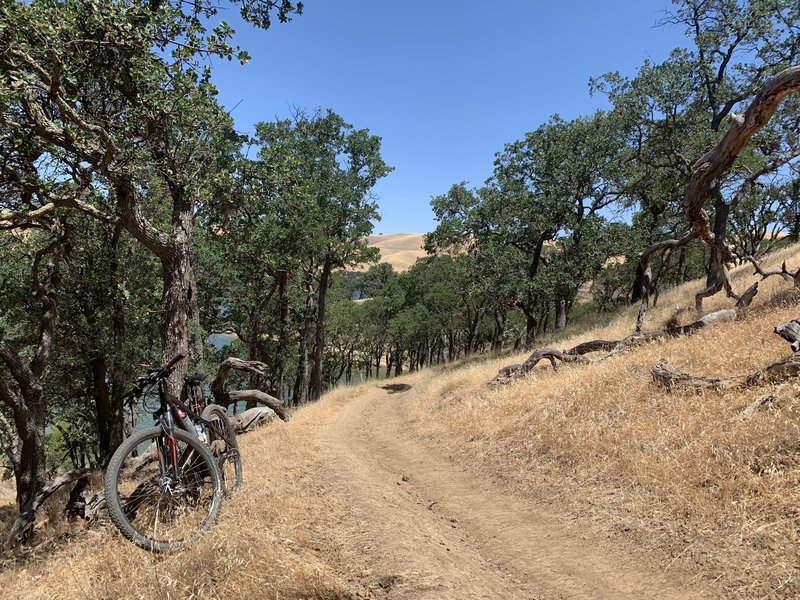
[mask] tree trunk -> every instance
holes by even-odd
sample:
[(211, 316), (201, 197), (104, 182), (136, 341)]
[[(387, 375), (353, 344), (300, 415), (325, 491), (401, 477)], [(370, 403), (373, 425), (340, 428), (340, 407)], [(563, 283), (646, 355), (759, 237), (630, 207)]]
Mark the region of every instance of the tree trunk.
[(345, 379), (347, 384), (352, 384), (353, 362), (353, 356), (354, 352), (351, 348), (347, 355), (345, 374)]
[(477, 335), (481, 320), (482, 315), (480, 310), (476, 310), (473, 314), (472, 311), (468, 311), (467, 316), (467, 338), (465, 346), (465, 356), (469, 356), (475, 351), (477, 344)]
[[(249, 317), (248, 338), (247, 342), (248, 348), (248, 360), (252, 362), (260, 361), (261, 357), (258, 351), (258, 341), (261, 335), (260, 326), (260, 310), (255, 307), (251, 309)], [(261, 373), (252, 370), (249, 374), (249, 381), (248, 385), (250, 389), (261, 389)], [(250, 399), (245, 406), (245, 411), (256, 407), (256, 402)], [(259, 283), (256, 287), (256, 292), (257, 296), (262, 290), (262, 286)]]
[(112, 255), (111, 260), (112, 280), (115, 290), (112, 307), (113, 354), (110, 377), (112, 394), (110, 408), (108, 442), (108, 454), (105, 458), (100, 454), (99, 463), (104, 468), (116, 449), (123, 442), (125, 429), (124, 414), (124, 400), (123, 395), (126, 391), (125, 372), (125, 352), (126, 334), (125, 301), (120, 280), (118, 255), (119, 249), (119, 241), (122, 231), (121, 224), (116, 225), (112, 238)]
[(556, 321), (555, 325), (554, 332), (557, 333), (563, 332), (566, 328), (567, 322), (567, 307), (568, 305), (566, 299), (562, 299), (558, 301), (556, 308)]
[(394, 375), (397, 376), (402, 375), (403, 371), (403, 349), (398, 346), (395, 351), (395, 357), (394, 368), (395, 370)]
[(767, 123), (783, 99), (788, 95), (800, 89), (800, 66), (793, 66), (782, 71), (764, 84), (743, 115), (730, 113), (730, 125), (727, 132), (714, 148), (695, 161), (683, 205), (684, 210), (698, 236), (721, 258), (720, 263), (728, 262), (730, 252), (724, 245), (724, 240), (716, 236), (704, 207), (710, 191), (717, 188), (719, 179), (730, 167), (754, 134)]
[[(106, 465), (116, 447), (112, 445), (112, 437), (122, 439), (122, 421), (115, 423), (112, 396), (107, 381), (107, 369), (105, 357), (101, 354), (95, 354), (91, 357), (89, 365), (91, 369), (97, 421), (98, 446), (100, 464)], [(84, 466), (75, 464), (75, 467)]]
[(279, 270), (277, 274), (278, 282), (278, 289), (280, 312), (279, 328), (274, 371), (273, 395), (280, 400), (283, 400), (285, 361), (284, 355), (288, 344), (288, 333), (289, 303), (287, 292), (287, 282), (288, 274), (286, 270)]
[(298, 361), (293, 393), (295, 405), (304, 403), (307, 396), (306, 381), (307, 373), (308, 353), (307, 349), (308, 339), (311, 323), (311, 312), (313, 308), (313, 284), (310, 272), (306, 277), (306, 284), (307, 292), (303, 323), (299, 336)]
[[(47, 406), (41, 379), (49, 362), (57, 317), (55, 293), (60, 281), (59, 266), (61, 245), (68, 235), (64, 233), (45, 248), (37, 252), (31, 269), (36, 299), (42, 304), (42, 315), (40, 319), (38, 344), (29, 363), (25, 363), (22, 359), (4, 340), (0, 339), (0, 363), (4, 363), (15, 385), (13, 390), (0, 373), (0, 401), (8, 407), (14, 420), (17, 436), (10, 456), (16, 484), (16, 499), (19, 510), (24, 514), (31, 511), (31, 503), (45, 484), (46, 465), (45, 428), (47, 421)], [(51, 270), (45, 282), (41, 283), (39, 273), (43, 258), (50, 253), (54, 253)]]
[(14, 415), (18, 438), (13, 463), (16, 487), (16, 502), (21, 513), (25, 512), (27, 506), (37, 493), (42, 489), (46, 482), (46, 445), (45, 428), (47, 420), (47, 412), (44, 392), (38, 378), (32, 377), (29, 384), (22, 392), (26, 410)]
[(385, 378), (389, 378), (391, 375), (393, 365), (394, 355), (391, 347), (387, 350), (386, 357), (386, 367)]
[(491, 347), (491, 351), (495, 353), (499, 352), (502, 349), (504, 333), (505, 329), (506, 313), (501, 311), (495, 311), (494, 315), (495, 327)]
[[(730, 211), (730, 207), (725, 201), (723, 197), (718, 182), (715, 186), (713, 194), (714, 198), (714, 217), (713, 232), (716, 240), (724, 240), (726, 235), (728, 222)], [(712, 246), (707, 271), (707, 278), (706, 283), (709, 288), (720, 279), (720, 274), (718, 265), (723, 262), (717, 255), (721, 250), (716, 246)]]
[[(795, 208), (791, 227), (790, 238), (793, 243), (797, 243), (800, 239), (800, 210)], [(796, 205), (793, 203), (794, 207)]]
[[(174, 251), (162, 260), (164, 289), (160, 330), (162, 341), (162, 359), (164, 364), (178, 354), (189, 355), (189, 319), (192, 300), (195, 294), (194, 278), (189, 249), (188, 234), (185, 239), (175, 244)], [(175, 399), (180, 397), (184, 379), (188, 371), (187, 361), (179, 361), (167, 383), (167, 390)], [(194, 347), (193, 358), (198, 363), (202, 363), (202, 350)]]
[[(126, 181), (117, 181), (115, 187), (117, 193), (122, 222), (126, 230), (159, 258), (162, 268), (163, 289), (160, 331), (162, 342), (162, 359), (164, 364), (178, 354), (189, 355), (190, 337), (189, 327), (190, 317), (196, 317), (196, 294), (190, 247), (194, 216), (193, 212), (194, 204), (191, 199), (187, 198), (179, 186), (171, 190), (173, 203), (172, 230), (169, 234), (160, 231), (147, 221), (141, 213), (134, 186)], [(188, 368), (187, 361), (179, 361), (167, 382), (167, 392), (174, 398), (179, 398)], [(195, 338), (192, 345), (192, 358), (198, 366), (203, 362), (202, 339), (199, 344)], [(199, 332), (199, 322), (196, 328)]]
[(524, 307), (522, 309), (526, 319), (525, 343), (524, 344), (526, 348), (532, 347), (536, 342), (536, 335), (539, 322), (536, 316), (531, 299), (529, 299), (528, 304)]
[(677, 279), (676, 283), (679, 285), (683, 284), (686, 280), (687, 268), (687, 258), (688, 250), (686, 246), (682, 246), (679, 253), (679, 258)]
[(327, 255), (321, 272), (318, 296), (317, 307), (316, 330), (314, 352), (314, 359), (311, 373), (310, 386), (310, 400), (316, 400), (320, 398), (322, 394), (322, 365), (324, 353), (325, 335), (326, 299), (332, 267), (331, 258)]

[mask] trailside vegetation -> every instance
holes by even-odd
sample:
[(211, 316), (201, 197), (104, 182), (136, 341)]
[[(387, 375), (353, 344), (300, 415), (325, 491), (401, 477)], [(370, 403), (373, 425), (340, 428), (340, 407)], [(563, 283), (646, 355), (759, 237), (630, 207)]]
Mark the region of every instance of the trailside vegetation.
[[(284, 408), (313, 400), (338, 383), (392, 376), (480, 353), (527, 349), (534, 352), (527, 364), (503, 371), (512, 380), (540, 360), (583, 362), (588, 351), (607, 351), (644, 338), (690, 332), (717, 318), (698, 314), (690, 325), (645, 334), (645, 317), (664, 289), (703, 275), (707, 285), (696, 293), (696, 311), (704, 299), (723, 290), (744, 309), (756, 292), (732, 289), (729, 267), (750, 262), (763, 277), (777, 274), (796, 282), (796, 266), (766, 273), (759, 264), (766, 252), (800, 236), (799, 101), (800, 5), (790, 0), (675, 0), (660, 25), (684, 29), (688, 42), (660, 63), (647, 60), (631, 78), (611, 71), (590, 81), (591, 92), (608, 100), (606, 109), (568, 120), (556, 115), (497, 150), (491, 177), (479, 186), (459, 181), (430, 200), (438, 224), (425, 240), (426, 257), (399, 274), (365, 243), (380, 215), (374, 185), (393, 170), (382, 158), (380, 137), (331, 110), (296, 110), (289, 118), (257, 123), (253, 137), (240, 134), (217, 98), (211, 75), (213, 59), (248, 60), (216, 3), (55, 0), (10, 1), (0, 5), (0, 400), (0, 477), (15, 480), (17, 509), (30, 515), (66, 469), (84, 481), (86, 469), (103, 469), (135, 419), (136, 407), (126, 405), (122, 395), (143, 363), (162, 362), (180, 352), (190, 357), (169, 380), (170, 394), (179, 395), (188, 370), (220, 371), (218, 399), (239, 409), (267, 405), (288, 418)], [(641, 303), (635, 337), (560, 350), (536, 347), (543, 340), (628, 303)], [(232, 0), (247, 22), (264, 29), (302, 15), (303, 4), (286, 0)], [(222, 381), (248, 392), (224, 392)]]

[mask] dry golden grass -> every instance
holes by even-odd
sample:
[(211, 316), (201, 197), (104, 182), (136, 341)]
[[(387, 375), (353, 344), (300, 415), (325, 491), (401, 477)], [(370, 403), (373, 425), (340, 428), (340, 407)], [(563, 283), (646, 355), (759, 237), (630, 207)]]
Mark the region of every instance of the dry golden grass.
[[(369, 246), (377, 248), (380, 252), (380, 262), (389, 262), (396, 271), (406, 271), (415, 263), (417, 259), (426, 255), (423, 247), (425, 234), (409, 234), (399, 233), (396, 234), (371, 235), (368, 239)], [(360, 270), (367, 270), (370, 265), (364, 265)]]
[[(474, 473), (496, 480), (613, 541), (648, 556), (662, 570), (690, 571), (701, 581), (721, 584), (730, 598), (790, 598), (800, 596), (800, 560), (796, 549), (800, 520), (800, 381), (753, 389), (698, 393), (656, 388), (648, 370), (661, 359), (674, 369), (700, 375), (719, 376), (747, 373), (790, 354), (789, 346), (771, 331), (775, 325), (797, 317), (798, 295), (779, 277), (764, 281), (750, 309), (741, 321), (714, 325), (691, 336), (645, 345), (608, 360), (584, 366), (540, 367), (517, 383), (497, 389), (485, 386), (501, 366), (526, 358), (522, 355), (415, 374), (405, 406), (414, 425), (409, 434), (418, 433), (456, 457)], [(322, 471), (314, 434), (359, 388), (344, 388), (327, 395), (321, 402), (297, 412), (290, 424), (276, 423), (242, 438), (246, 487), (223, 506), (222, 518), (207, 536), (184, 552), (160, 557), (136, 549), (108, 526), (80, 534), (45, 556), (7, 562), (0, 572), (0, 597), (21, 598), (348, 598), (362, 587), (366, 566), (353, 537), (338, 522), (349, 508), (331, 482), (335, 475)], [(646, 330), (660, 330), (677, 308), (690, 305), (701, 283), (695, 281), (662, 294), (659, 307), (650, 310)], [(592, 339), (620, 339), (632, 331), (637, 307), (632, 307), (601, 328), (557, 341), (564, 348)], [(773, 256), (767, 266), (800, 264), (797, 247)], [(743, 410), (766, 393), (773, 397), (768, 408), (743, 416)], [(748, 267), (735, 272), (734, 286), (741, 291), (754, 280)], [(719, 295), (706, 302), (706, 312), (730, 306), (733, 302)]]
[[(797, 317), (798, 295), (785, 281), (774, 276), (760, 284), (760, 291), (744, 319), (711, 327), (689, 337), (649, 344), (612, 359), (583, 366), (541, 367), (519, 382), (499, 389), (485, 386), (501, 366), (524, 360), (526, 355), (485, 362), (427, 377), (413, 404), (417, 426), (460, 452), (488, 476), (499, 476), (543, 501), (558, 505), (599, 529), (648, 552), (660, 553), (665, 570), (675, 562), (692, 570), (702, 579), (722, 581), (732, 597), (798, 597), (800, 568), (796, 546), (800, 523), (800, 381), (721, 393), (662, 390), (653, 383), (648, 369), (661, 359), (674, 369), (699, 375), (724, 376), (749, 372), (791, 354), (788, 345), (771, 331), (777, 325)], [(659, 330), (679, 306), (691, 305), (701, 282), (692, 282), (662, 295), (659, 307), (649, 312), (646, 330)], [(620, 339), (632, 331), (637, 307), (631, 307), (607, 326), (558, 343), (564, 349), (590, 339)], [(743, 419), (742, 410), (766, 393), (775, 396), (769, 407)], [(800, 263), (797, 247), (772, 257), (768, 264), (774, 267), (786, 258), (790, 266)], [(749, 267), (735, 272), (735, 288), (742, 290), (755, 280)], [(732, 306), (732, 301), (719, 295), (706, 302), (705, 312)]]
[(333, 537), (335, 515), (345, 510), (336, 499), (314, 484), (316, 464), (313, 448), (307, 441), (315, 423), (336, 407), (336, 394), (331, 400), (300, 410), (289, 424), (278, 422), (241, 438), (246, 481), (242, 490), (224, 503), (220, 520), (202, 539), (183, 552), (157, 556), (128, 544), (109, 524), (82, 533), (42, 555), (0, 561), (0, 598), (62, 599), (159, 598), (305, 598), (328, 599), (352, 597), (349, 589), (361, 562)]

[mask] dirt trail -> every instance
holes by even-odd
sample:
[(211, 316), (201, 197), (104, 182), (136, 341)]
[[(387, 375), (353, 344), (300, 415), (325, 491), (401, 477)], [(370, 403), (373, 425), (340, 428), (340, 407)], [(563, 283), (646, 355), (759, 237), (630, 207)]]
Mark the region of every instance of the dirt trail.
[(378, 388), (342, 405), (317, 431), (321, 462), (320, 475), (350, 509), (339, 526), (348, 533), (345, 544), (363, 554), (369, 569), (365, 574), (379, 594), (394, 598), (522, 598), (533, 599), (568, 598), (702, 598), (700, 591), (678, 587), (672, 574), (654, 572), (621, 553), (611, 552), (598, 541), (589, 539), (577, 527), (560, 521), (543, 509), (487, 481), (474, 478), (440, 449), (432, 448), (409, 432), (408, 416), (403, 407), (415, 390), (391, 395)]

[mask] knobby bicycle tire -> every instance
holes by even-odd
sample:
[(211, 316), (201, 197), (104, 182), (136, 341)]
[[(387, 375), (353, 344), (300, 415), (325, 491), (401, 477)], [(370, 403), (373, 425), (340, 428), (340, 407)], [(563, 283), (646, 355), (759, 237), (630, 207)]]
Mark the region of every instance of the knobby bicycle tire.
[[(174, 446), (159, 426), (135, 432), (119, 447), (110, 460), (105, 476), (105, 496), (111, 520), (125, 537), (141, 548), (156, 552), (160, 552), (180, 548), (201, 533), (209, 529), (218, 517), (223, 497), (222, 479), (217, 462), (206, 445), (184, 430), (174, 430)], [(167, 465), (163, 473), (157, 443), (162, 437), (166, 450), (163, 464)], [(176, 479), (171, 466), (173, 458), (177, 459), (178, 475)]]
[(209, 437), (207, 441), (220, 469), (223, 479), (223, 486), (227, 496), (240, 489), (243, 482), (242, 463), (236, 434), (225, 409), (221, 406), (216, 404), (211, 404), (202, 411), (202, 419), (209, 421), (208, 430)]

